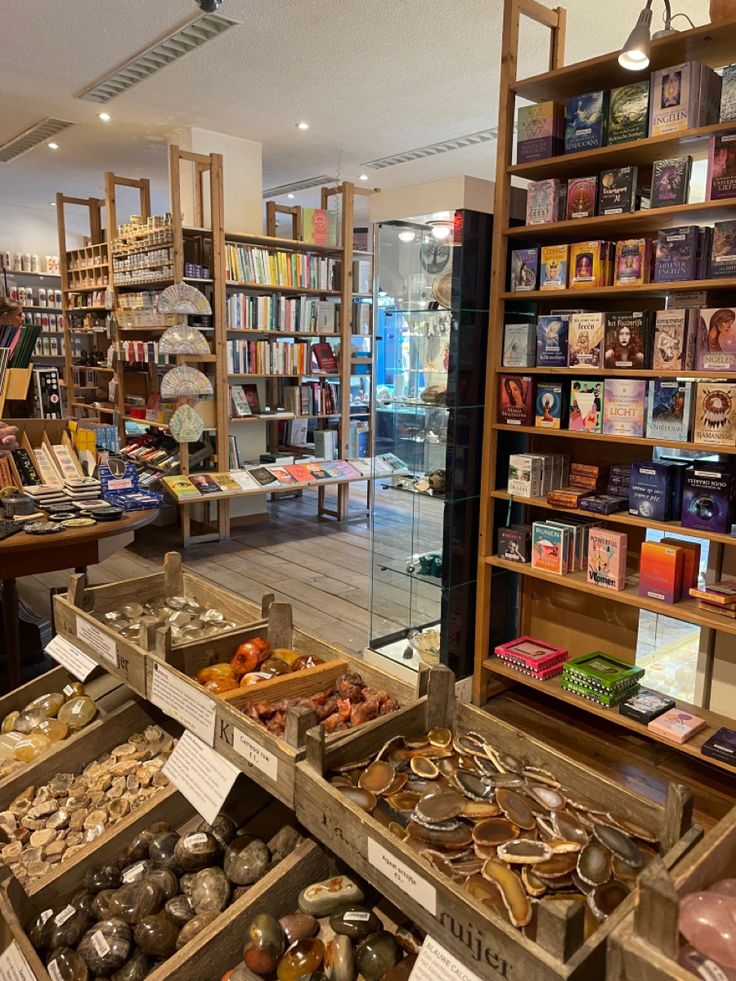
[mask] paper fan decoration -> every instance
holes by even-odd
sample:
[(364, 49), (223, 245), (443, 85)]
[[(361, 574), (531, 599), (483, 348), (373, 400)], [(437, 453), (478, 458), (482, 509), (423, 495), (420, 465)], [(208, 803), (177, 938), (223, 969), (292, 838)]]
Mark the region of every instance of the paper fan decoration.
[(167, 287), (160, 295), (158, 301), (158, 312), (165, 313), (210, 315), (212, 311), (210, 303), (201, 291), (189, 284), (183, 282)]
[(170, 433), (178, 443), (186, 443), (198, 441), (202, 435), (204, 426), (203, 420), (195, 410), (188, 404), (183, 404), (172, 415), (169, 425)]
[(162, 398), (192, 397), (209, 395), (213, 394), (212, 384), (205, 374), (199, 370), (190, 366), (177, 366), (166, 373), (161, 380), (160, 393)]
[(187, 324), (178, 324), (167, 329), (161, 336), (159, 343), (159, 352), (163, 354), (209, 354), (210, 350), (207, 340), (201, 332), (194, 327)]

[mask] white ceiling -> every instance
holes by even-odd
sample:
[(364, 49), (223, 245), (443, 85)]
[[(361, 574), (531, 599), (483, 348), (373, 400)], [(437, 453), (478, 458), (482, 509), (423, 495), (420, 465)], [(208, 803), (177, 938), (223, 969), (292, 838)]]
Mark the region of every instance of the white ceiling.
[[(265, 188), (323, 173), (357, 180), (363, 162), (497, 125), (502, 0), (223, 0), (219, 13), (241, 23), (104, 106), (114, 119), (106, 125), (97, 120), (98, 105), (75, 98), (75, 94), (147, 46), (181, 26), (199, 12), (193, 0), (0, 0), (0, 90), (3, 94), (0, 122), (0, 144), (48, 115), (73, 121), (76, 125), (58, 136), (59, 150), (53, 153), (44, 145), (0, 168), (0, 203), (46, 207), (57, 190), (82, 197), (102, 193), (102, 173), (109, 168), (127, 176), (150, 176), (159, 210), (166, 207), (166, 134), (189, 124), (262, 142)], [(611, 50), (624, 41), (644, 0), (568, 0), (567, 63)], [(496, 143), (489, 143), (370, 173), (370, 185), (392, 187), (459, 174), (492, 178)], [(546, 70), (546, 32), (531, 27), (524, 35), (519, 75)], [(696, 24), (707, 22), (708, 0), (680, 0), (676, 7), (687, 12)], [(294, 128), (300, 118), (312, 124), (306, 133)]]

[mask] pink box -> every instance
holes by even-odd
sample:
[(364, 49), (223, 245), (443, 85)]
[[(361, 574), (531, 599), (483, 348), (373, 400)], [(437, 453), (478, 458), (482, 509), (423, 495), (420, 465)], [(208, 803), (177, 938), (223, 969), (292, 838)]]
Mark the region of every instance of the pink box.
[(668, 739), (681, 744), (685, 742), (695, 734), (705, 727), (706, 721), (700, 717), (694, 716), (677, 708), (672, 708), (648, 723), (648, 728), (654, 732)]
[(494, 652), (502, 659), (517, 661), (524, 664), (527, 668), (536, 672), (556, 665), (567, 658), (568, 650), (542, 641), (529, 635), (525, 635), (496, 647)]
[(587, 576), (587, 582), (603, 588), (619, 591), (624, 589), (625, 583), (627, 556), (627, 534), (600, 528), (591, 528), (588, 535)]

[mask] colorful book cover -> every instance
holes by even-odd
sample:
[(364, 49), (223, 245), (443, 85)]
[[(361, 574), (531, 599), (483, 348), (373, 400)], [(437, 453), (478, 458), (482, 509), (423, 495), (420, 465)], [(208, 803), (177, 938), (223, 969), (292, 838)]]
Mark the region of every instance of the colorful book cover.
[(222, 489), (219, 485), (213, 478), (212, 474), (191, 474), (189, 477), (190, 482), (193, 484), (199, 493), (204, 496), (221, 493)]
[(615, 260), (614, 285), (630, 286), (643, 285), (649, 281), (649, 263), (650, 251), (649, 240), (642, 238), (638, 239), (621, 240), (616, 243)]
[(536, 411), (535, 426), (542, 428), (560, 429), (564, 412), (564, 388), (562, 382), (538, 382), (536, 390)]
[(240, 490), (252, 490), (259, 486), (258, 482), (252, 478), (249, 471), (245, 470), (231, 470), (230, 473), (231, 477), (235, 480)]
[(649, 136), (656, 136), (676, 132), (698, 126), (697, 96), (699, 88), (701, 65), (695, 62), (687, 62), (653, 72), (651, 78)]
[(509, 561), (525, 564), (531, 560), (531, 525), (512, 525), (507, 527), (499, 527), (497, 537), (497, 552), (498, 556)]
[(537, 319), (536, 334), (537, 339), (536, 348), (536, 366), (541, 367), (566, 367), (568, 362), (568, 345), (569, 317), (565, 315), (556, 316), (542, 315)]
[(526, 163), (558, 155), (562, 150), (563, 115), (561, 106), (551, 101), (519, 107), (517, 114), (517, 164)]
[(620, 714), (646, 725), (652, 720), (675, 706), (675, 700), (669, 696), (647, 688), (641, 688), (636, 694), (619, 705)]
[(309, 462), (303, 465), (308, 471), (310, 473), (313, 480), (329, 480), (331, 475), (325, 467), (322, 461), (316, 462)]
[(337, 246), (337, 213), (321, 208), (302, 208), (303, 241), (317, 245), (326, 246)]
[(602, 433), (603, 408), (604, 398), (602, 381), (581, 379), (571, 381), (569, 428), (572, 431), (595, 433)]
[(299, 483), (312, 483), (315, 479), (306, 464), (292, 464), (285, 467), (285, 468), (290, 475)]
[(221, 491), (226, 492), (239, 492), (241, 488), (237, 481), (233, 478), (229, 472), (216, 472), (209, 475), (216, 484), (217, 484)]
[(736, 371), (736, 308), (700, 309), (696, 349), (696, 370)]
[(671, 537), (663, 537), (660, 543), (680, 547), (683, 552), (683, 572), (680, 599), (688, 599), (690, 588), (697, 586), (699, 576), (701, 553), (701, 543), (693, 540)]
[(656, 316), (652, 349), (652, 369), (657, 370), (669, 370), (692, 367), (687, 357), (689, 344), (688, 340), (689, 324), (692, 318), (688, 309), (670, 309), (656, 311)]
[(736, 120), (736, 64), (732, 64), (725, 67), (722, 74), (722, 86), (719, 118), (721, 122), (731, 121)]
[(555, 527), (543, 522), (535, 522), (532, 527), (532, 567), (556, 574), (566, 574), (568, 570), (567, 565), (567, 557), (569, 541), (569, 530)]
[(511, 264), (510, 291), (521, 292), (537, 290), (539, 266), (539, 248), (534, 247), (512, 251)]
[(540, 280), (539, 286), (540, 290), (559, 290), (567, 288), (570, 246), (566, 245), (558, 245), (542, 246), (541, 251)]
[(608, 91), (598, 91), (568, 98), (566, 102), (565, 113), (565, 141), (564, 150), (566, 154), (605, 146), (608, 117), (609, 95)]
[[(700, 749), (702, 754), (734, 765), (736, 758), (736, 730), (721, 726), (711, 737), (703, 742)], [(691, 973), (697, 971), (697, 967), (691, 967)], [(697, 951), (693, 951), (697, 956), (701, 956)]]
[(601, 312), (573, 313), (570, 319), (568, 338), (568, 367), (601, 367), (603, 359), (603, 346), (605, 331), (605, 314)]
[(595, 215), (598, 183), (598, 177), (586, 177), (572, 178), (567, 181), (566, 218), (570, 220), (591, 217)]
[(545, 179), (545, 180), (530, 182), (527, 189), (526, 218), (526, 225), (533, 225), (551, 223), (559, 221), (560, 199), (560, 181), (555, 178)]
[(616, 312), (606, 313), (604, 364), (606, 368), (633, 368), (642, 369), (649, 366), (649, 321), (648, 312)]
[(502, 658), (523, 662), (527, 667), (535, 671), (546, 668), (567, 658), (568, 650), (539, 640), (529, 635), (525, 635), (495, 647), (495, 654)]
[(678, 708), (673, 708), (649, 722), (647, 728), (665, 738), (680, 744), (685, 742), (706, 726), (706, 720), (686, 712)]
[(606, 378), (604, 387), (603, 433), (623, 438), (632, 437), (643, 437), (644, 431), (646, 396), (646, 381), (642, 380), (621, 378)]
[(532, 376), (510, 375), (499, 375), (499, 421), (509, 425), (526, 426), (533, 426), (534, 416), (533, 383)]
[(682, 526), (700, 530), (729, 534), (731, 529), (735, 478), (733, 473), (720, 468), (718, 464), (695, 463), (685, 471), (681, 516)]
[(344, 460), (323, 461), (322, 465), (323, 469), (333, 478), (341, 479), (350, 478), (357, 478), (361, 476), (360, 472), (349, 462)]
[(197, 498), (200, 496), (197, 489), (187, 476), (175, 475), (177, 476), (168, 476), (162, 478), (165, 485), (178, 500)]
[(610, 145), (647, 138), (649, 127), (649, 104), (650, 84), (649, 79), (612, 89), (610, 93), (607, 142)]
[(714, 382), (698, 382), (696, 386), (693, 434), (693, 442), (710, 446), (736, 446), (736, 383)]
[(668, 603), (678, 602), (681, 591), (683, 560), (683, 551), (678, 546), (664, 545), (659, 542), (644, 541), (641, 546), (639, 584), (639, 595), (648, 598)]
[(502, 363), (504, 367), (532, 367), (535, 363), (535, 347), (536, 331), (534, 323), (504, 324), (504, 339)]
[(338, 363), (332, 346), (326, 342), (321, 343), (316, 343), (311, 345), (312, 354), (317, 364), (319, 371), (338, 373)]
[(649, 382), (647, 409), (647, 421), (646, 434), (647, 438), (671, 441), (688, 441), (692, 411), (693, 383), (676, 379), (655, 379)]
[(711, 259), (709, 267), (709, 277), (714, 278), (731, 278), (736, 276), (736, 220), (727, 220), (714, 223), (711, 251)]
[(720, 606), (736, 606), (736, 580), (725, 579), (703, 586), (702, 588), (692, 587), (689, 590), (689, 594), (695, 598), (708, 603)]
[(575, 243), (571, 245), (569, 282), (572, 288), (592, 288), (609, 285), (612, 278), (612, 250), (611, 243), (597, 240), (587, 242)]
[(270, 473), (276, 478), (280, 485), (291, 485), (299, 483), (294, 476), (287, 471), (285, 467), (271, 466), (269, 469)]
[(692, 280), (697, 277), (699, 243), (699, 228), (695, 224), (668, 229), (663, 229), (658, 232), (653, 277), (655, 282), (679, 282)]
[(692, 157), (688, 155), (683, 157), (669, 158), (654, 162), (652, 172), (652, 187), (650, 208), (669, 207), (687, 203), (692, 161)]
[(586, 582), (605, 588), (618, 591), (624, 589), (626, 572), (627, 533), (591, 528), (588, 534), (587, 569)]
[(711, 140), (709, 146), (708, 169), (706, 184), (706, 190), (707, 200), (719, 200), (736, 197), (736, 134), (714, 136)]
[(617, 168), (612, 168), (602, 171), (600, 178), (599, 201), (599, 214), (603, 215), (627, 213), (635, 210), (638, 175), (638, 168), (634, 165)]

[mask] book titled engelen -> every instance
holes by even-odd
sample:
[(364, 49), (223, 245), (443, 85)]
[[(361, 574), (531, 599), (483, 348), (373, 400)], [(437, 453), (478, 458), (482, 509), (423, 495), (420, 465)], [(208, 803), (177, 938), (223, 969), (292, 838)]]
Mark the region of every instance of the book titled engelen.
[(605, 146), (608, 117), (609, 93), (605, 91), (597, 91), (573, 97), (567, 99), (565, 109), (565, 141), (564, 150), (566, 154)]
[(499, 375), (499, 421), (509, 425), (528, 426), (533, 425), (534, 417), (533, 380), (531, 376), (513, 375)]
[(607, 141), (608, 145), (644, 139), (648, 136), (650, 84), (648, 80), (633, 83), (612, 89), (610, 93)]
[(710, 278), (730, 278), (736, 276), (736, 220), (725, 220), (727, 221), (715, 222), (713, 230), (709, 274)]
[(687, 441), (689, 437), (692, 408), (692, 382), (675, 379), (653, 379), (649, 384), (647, 406), (647, 419), (646, 434), (647, 438), (671, 441)]
[(535, 425), (540, 428), (561, 429), (564, 412), (564, 385), (560, 382), (538, 382), (536, 389), (536, 410)]
[(624, 438), (629, 437), (643, 437), (644, 431), (646, 392), (646, 381), (634, 379), (616, 378), (606, 378), (604, 387), (603, 434)]
[(736, 308), (700, 309), (696, 349), (696, 369), (730, 372), (736, 370)]
[(706, 184), (707, 200), (719, 200), (736, 197), (736, 134), (714, 136), (709, 142), (708, 169)]
[(544, 102), (520, 107), (517, 113), (517, 163), (526, 163), (558, 155), (562, 149), (562, 137), (564, 125), (562, 106), (551, 101)]
[(709, 124), (716, 121), (721, 97), (721, 78), (707, 66), (691, 61), (653, 72), (651, 78), (649, 137), (653, 137)]
[(596, 433), (602, 433), (603, 405), (603, 382), (598, 380), (590, 379), (571, 380), (569, 422), (569, 429), (573, 431)]
[(537, 319), (536, 334), (536, 366), (541, 367), (566, 367), (568, 362), (568, 345), (569, 317), (565, 315), (556, 316), (548, 315), (542, 315)]
[(657, 310), (656, 315), (652, 348), (652, 369), (657, 370), (690, 369), (694, 367), (695, 335), (697, 328), (697, 311), (670, 308), (666, 310)]
[(647, 368), (649, 361), (649, 321), (647, 312), (607, 312), (606, 317), (604, 354), (604, 363), (606, 368)]
[(530, 367), (535, 365), (535, 351), (536, 329), (534, 323), (521, 323), (517, 324), (504, 324), (503, 367)]
[(649, 266), (650, 252), (649, 240), (642, 238), (636, 239), (619, 240), (616, 244), (614, 274), (614, 285), (630, 286), (643, 285), (649, 281), (650, 270)]
[(600, 367), (603, 359), (603, 346), (605, 330), (605, 314), (601, 312), (573, 313), (570, 319), (568, 338), (568, 367)]
[(560, 216), (560, 181), (554, 178), (531, 182), (527, 189), (526, 224), (533, 225), (551, 223), (558, 221)]
[(692, 161), (692, 157), (687, 156), (663, 159), (654, 162), (652, 172), (651, 208), (670, 207), (687, 203)]
[(612, 168), (602, 171), (600, 177), (599, 200), (599, 214), (604, 215), (627, 213), (635, 210), (638, 170), (637, 166), (626, 166), (618, 168)]
[(528, 248), (512, 251), (511, 260), (510, 290), (517, 292), (533, 291), (537, 289), (539, 265), (539, 248)]
[(710, 446), (736, 446), (736, 383), (713, 381), (696, 383), (693, 434), (693, 442)]
[(540, 278), (539, 286), (540, 290), (561, 290), (567, 288), (568, 278), (569, 254), (570, 248), (568, 244), (556, 245), (542, 246), (541, 251)]
[(587, 582), (603, 588), (619, 591), (624, 588), (626, 573), (627, 533), (603, 529), (591, 528), (588, 534), (587, 575)]
[(567, 184), (566, 215), (567, 220), (591, 217), (595, 215), (597, 194), (598, 178), (594, 176), (590, 177), (581, 177), (569, 179)]
[(654, 282), (681, 282), (697, 278), (699, 245), (699, 227), (694, 225), (659, 230), (657, 238), (654, 268)]

